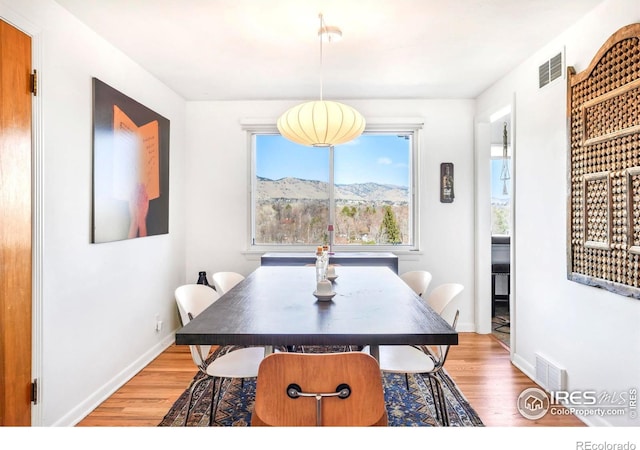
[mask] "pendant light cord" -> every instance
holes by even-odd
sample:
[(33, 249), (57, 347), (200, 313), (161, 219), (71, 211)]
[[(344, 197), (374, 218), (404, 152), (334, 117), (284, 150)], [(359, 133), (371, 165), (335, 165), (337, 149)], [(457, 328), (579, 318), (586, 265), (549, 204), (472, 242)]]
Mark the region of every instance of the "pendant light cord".
[(324, 100), (323, 99), (323, 38), (324, 22), (322, 13), (319, 14), (320, 24), (319, 34), (320, 46), (320, 101)]
[(503, 149), (502, 168), (500, 178), (503, 182), (503, 195), (508, 195), (507, 180), (510, 180), (510, 176), (508, 164), (508, 143), (507, 126), (507, 122), (504, 122), (503, 135)]

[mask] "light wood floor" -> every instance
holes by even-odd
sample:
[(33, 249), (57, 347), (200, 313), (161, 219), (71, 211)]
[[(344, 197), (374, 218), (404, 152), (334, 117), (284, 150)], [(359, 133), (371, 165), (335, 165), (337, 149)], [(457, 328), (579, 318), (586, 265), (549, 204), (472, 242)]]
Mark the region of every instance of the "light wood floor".
[[(445, 367), (487, 427), (505, 426), (524, 427), (536, 426), (553, 427), (586, 426), (574, 416), (552, 416), (548, 414), (540, 420), (532, 421), (522, 417), (516, 408), (516, 399), (525, 388), (536, 385), (510, 362), (509, 353), (497, 339), (490, 335), (481, 335), (473, 333), (460, 333), (459, 345), (451, 348)], [(171, 346), (144, 369), (77, 425), (83, 427), (97, 427), (156, 426), (163, 418), (169, 409), (189, 384), (196, 371), (187, 347)]]

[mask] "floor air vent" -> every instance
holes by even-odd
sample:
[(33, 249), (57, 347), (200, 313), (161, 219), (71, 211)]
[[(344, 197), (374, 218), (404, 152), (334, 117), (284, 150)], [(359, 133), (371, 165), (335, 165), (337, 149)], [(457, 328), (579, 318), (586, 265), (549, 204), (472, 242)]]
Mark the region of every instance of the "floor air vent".
[(556, 366), (537, 354), (535, 356), (535, 372), (536, 382), (546, 390), (555, 392), (558, 391), (563, 391), (565, 388), (565, 370)]
[(539, 66), (539, 87), (541, 88), (545, 86), (558, 78), (562, 77), (562, 53), (558, 53), (558, 54)]

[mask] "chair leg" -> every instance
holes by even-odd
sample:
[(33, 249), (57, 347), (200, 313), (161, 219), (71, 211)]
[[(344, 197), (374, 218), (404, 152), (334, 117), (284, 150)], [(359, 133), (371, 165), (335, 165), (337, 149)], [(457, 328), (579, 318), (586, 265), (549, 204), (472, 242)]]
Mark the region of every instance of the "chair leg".
[[(212, 395), (211, 399), (210, 408), (209, 427), (210, 426), (214, 423), (215, 423), (215, 415), (217, 411), (217, 404), (215, 409), (214, 407), (216, 396), (216, 377), (213, 377), (212, 386)], [(222, 380), (220, 377), (220, 385), (217, 390), (218, 392), (221, 390)]]
[(496, 277), (495, 273), (492, 273), (491, 280), (491, 317), (495, 317), (496, 311), (496, 296), (495, 291), (496, 281)]
[(447, 409), (446, 400), (442, 383), (436, 374), (426, 374), (430, 381), (430, 386), (432, 389), (432, 395), (433, 393), (433, 388), (431, 382), (435, 384), (436, 389), (435, 390), (436, 392), (434, 396), (434, 406), (436, 410), (436, 417), (440, 419), (443, 426), (450, 426), (450, 422), (448, 413)]
[(499, 331), (503, 328), (507, 328), (508, 326), (510, 329), (510, 322), (508, 321), (506, 321), (500, 325), (496, 326), (494, 329), (494, 331)]
[(408, 392), (409, 390), (409, 386), (408, 373), (405, 373), (405, 378), (406, 388)]
[(436, 394), (436, 390), (434, 388), (434, 382), (431, 377), (432, 376), (427, 375), (426, 377), (428, 381), (430, 390), (434, 404), (434, 408), (436, 417), (436, 421), (440, 422), (440, 411), (439, 402)]
[[(187, 401), (187, 409), (185, 417), (184, 425), (185, 427), (187, 426), (191, 408), (191, 404), (193, 397), (193, 395), (197, 386), (204, 381), (208, 380), (209, 378), (210, 377), (206, 376), (200, 379), (195, 382), (194, 382), (189, 392), (188, 398)], [(214, 389), (215, 387), (215, 381), (214, 383)]]
[(210, 414), (210, 418), (214, 419), (210, 421), (210, 425), (215, 423), (215, 416), (217, 415), (217, 411), (219, 403), (223, 395), (225, 395), (227, 390), (231, 384), (233, 380), (232, 378), (226, 379), (228, 380), (226, 388), (223, 393), (223, 384), (225, 380), (224, 378), (220, 378), (219, 385), (217, 391), (217, 395), (214, 397), (212, 397), (212, 408)]

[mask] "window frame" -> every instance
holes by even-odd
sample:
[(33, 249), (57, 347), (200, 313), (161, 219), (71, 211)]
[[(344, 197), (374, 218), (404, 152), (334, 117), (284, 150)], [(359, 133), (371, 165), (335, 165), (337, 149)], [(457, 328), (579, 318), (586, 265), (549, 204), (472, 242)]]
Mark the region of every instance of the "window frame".
[[(363, 134), (407, 134), (412, 136), (410, 152), (410, 168), (409, 197), (411, 204), (411, 215), (409, 228), (413, 238), (413, 243), (404, 245), (338, 245), (332, 244), (332, 251), (339, 252), (372, 252), (414, 253), (420, 251), (420, 157), (422, 145), (421, 134), (424, 124), (421, 119), (389, 119), (380, 121), (368, 121)], [(275, 121), (245, 120), (241, 121), (242, 129), (246, 134), (246, 139), (248, 151), (248, 205), (246, 243), (248, 251), (261, 253), (268, 252), (278, 253), (303, 252), (315, 251), (317, 244), (302, 245), (254, 244), (255, 226), (255, 200), (253, 194), (256, 190), (256, 183), (257, 177), (255, 163), (256, 159), (255, 136), (264, 134), (279, 135)], [(333, 148), (330, 148), (329, 183), (333, 185), (334, 181), (333, 166)], [(335, 206), (332, 188), (329, 197), (329, 204)], [(335, 211), (330, 208), (329, 213), (330, 221), (334, 220)]]

